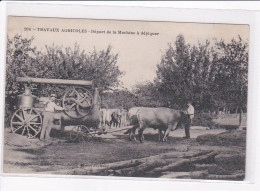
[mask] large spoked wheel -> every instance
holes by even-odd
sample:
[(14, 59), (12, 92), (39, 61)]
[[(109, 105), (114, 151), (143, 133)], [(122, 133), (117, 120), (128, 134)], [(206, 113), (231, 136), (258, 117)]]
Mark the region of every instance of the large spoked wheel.
[(14, 113), (11, 119), (11, 129), (13, 133), (15, 133), (27, 136), (29, 138), (33, 138), (37, 136), (40, 133), (42, 125), (42, 117), (38, 111), (36, 109), (32, 108), (20, 108)]
[(70, 140), (73, 142), (84, 142), (88, 141), (95, 136), (95, 133), (91, 133), (91, 130), (87, 127), (83, 125), (80, 125), (73, 127), (72, 131), (70, 133)]
[(70, 89), (64, 94), (62, 101), (63, 108), (64, 108), (67, 115), (73, 118), (82, 118), (86, 116), (90, 111), (92, 107), (93, 100), (93, 96), (92, 95), (86, 88), (80, 87), (74, 87)]

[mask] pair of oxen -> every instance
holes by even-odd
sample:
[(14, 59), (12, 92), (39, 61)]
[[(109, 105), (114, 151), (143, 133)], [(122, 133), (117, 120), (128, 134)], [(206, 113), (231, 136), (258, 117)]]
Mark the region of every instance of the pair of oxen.
[(159, 137), (159, 141), (163, 141), (163, 142), (167, 141), (167, 137), (169, 136), (170, 131), (173, 131), (177, 129), (182, 125), (184, 125), (185, 129), (185, 134), (186, 134), (185, 138), (190, 138), (190, 134), (189, 130), (190, 128), (191, 120), (189, 115), (185, 114), (185, 112), (168, 108), (161, 107), (159, 108), (138, 107), (134, 107), (130, 109), (129, 108), (128, 114), (129, 124), (134, 127), (130, 129), (124, 134), (129, 134), (129, 139), (132, 140), (136, 140), (136, 136), (135, 133), (138, 128), (138, 137), (141, 143), (142, 142), (144, 141), (144, 137), (143, 132), (146, 128), (152, 128), (159, 131), (158, 135)]
[[(130, 108), (128, 112), (122, 109), (119, 111), (112, 110), (105, 113), (111, 116), (111, 121), (113, 117), (113, 113), (118, 112), (116, 113), (121, 115), (120, 120), (121, 118), (120, 125), (125, 126), (128, 124), (133, 127), (125, 133), (129, 133), (130, 140), (135, 139), (135, 133), (138, 128), (139, 141), (143, 142), (144, 140), (143, 131), (147, 128), (159, 129), (159, 141), (167, 141), (167, 138), (170, 132), (171, 131), (175, 130), (183, 124), (185, 125), (186, 138), (190, 137), (189, 129), (191, 121), (189, 116), (182, 111), (162, 107), (160, 108), (134, 107)], [(50, 132), (52, 128), (62, 129), (64, 126), (77, 125), (86, 125), (93, 128), (98, 129), (100, 126), (101, 119), (103, 116), (103, 123), (106, 122), (104, 114), (100, 108), (100, 104), (98, 102), (98, 91), (96, 88), (94, 94), (93, 106), (88, 116), (81, 119), (80, 120), (72, 119), (67, 115), (63, 112), (57, 113), (51, 113), (45, 112), (44, 119), (40, 139), (42, 140), (50, 138)], [(55, 128), (54, 121), (56, 120), (60, 120), (59, 125)]]

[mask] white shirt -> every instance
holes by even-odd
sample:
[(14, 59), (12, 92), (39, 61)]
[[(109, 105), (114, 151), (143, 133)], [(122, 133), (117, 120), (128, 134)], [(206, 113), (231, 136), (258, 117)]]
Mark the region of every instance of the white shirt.
[(56, 110), (63, 110), (63, 108), (55, 104), (55, 102), (49, 101), (49, 102), (46, 107), (45, 110), (45, 111), (50, 112), (54, 112)]
[(190, 106), (187, 108), (187, 114), (191, 115), (195, 115), (194, 114), (195, 111), (193, 106), (192, 105), (188, 105)]

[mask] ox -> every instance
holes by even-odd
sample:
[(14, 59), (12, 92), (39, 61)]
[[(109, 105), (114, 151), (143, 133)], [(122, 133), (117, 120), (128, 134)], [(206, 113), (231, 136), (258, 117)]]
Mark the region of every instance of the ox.
[[(167, 141), (167, 138), (170, 132), (171, 131), (176, 130), (183, 122), (185, 125), (185, 129), (186, 137), (190, 138), (189, 137), (189, 130), (186, 130), (186, 128), (189, 128), (190, 124), (189, 117), (182, 112), (184, 111), (180, 111), (168, 108), (153, 108), (143, 107), (137, 108), (139, 107), (135, 107), (131, 110), (129, 110), (130, 121), (131, 125), (135, 125), (134, 126), (129, 135), (130, 139), (131, 139), (134, 134), (135, 136), (135, 131), (138, 127), (139, 129), (138, 134), (140, 142), (144, 141), (143, 131), (147, 128), (152, 128), (156, 130), (157, 128), (159, 131), (159, 141)], [(162, 131), (165, 131), (164, 135), (163, 137)]]
[(116, 127), (125, 126), (127, 123), (126, 119), (127, 111), (123, 109), (101, 109), (102, 113), (102, 120), (103, 126), (109, 126), (111, 129), (111, 126)]
[(135, 133), (136, 130), (139, 126), (139, 124), (137, 116), (137, 112), (141, 109), (150, 109), (146, 107), (133, 107), (129, 109), (127, 116), (127, 120), (129, 121), (130, 125), (133, 125), (133, 128), (126, 131), (124, 134), (129, 134), (129, 140), (134, 140), (132, 139), (136, 140)]
[(111, 116), (111, 121), (110, 126), (114, 125), (112, 126), (116, 127), (123, 127), (127, 125), (127, 111), (124, 109), (112, 109), (114, 110)]
[(121, 122), (121, 116), (119, 112), (120, 111), (114, 111), (111, 116), (110, 127), (113, 125), (113, 127), (117, 127), (116, 128), (120, 126)]

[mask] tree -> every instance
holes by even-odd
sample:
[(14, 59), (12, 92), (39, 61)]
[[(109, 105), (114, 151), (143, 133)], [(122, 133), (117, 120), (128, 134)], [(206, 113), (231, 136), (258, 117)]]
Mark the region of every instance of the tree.
[(244, 42), (239, 35), (238, 40), (234, 39), (227, 43), (226, 44), (223, 40), (215, 42), (215, 45), (211, 46), (208, 40), (204, 43), (199, 43), (193, 46), (186, 44), (183, 36), (179, 35), (176, 39), (174, 47), (170, 44), (162, 58), (161, 62), (157, 66), (157, 78), (160, 84), (159, 90), (163, 95), (168, 97), (175, 107), (180, 108), (189, 100), (191, 100), (198, 111), (210, 111), (226, 107), (239, 109), (241, 111), (246, 109), (247, 93), (247, 85), (248, 53), (248, 43)]
[(217, 56), (215, 60), (215, 64), (216, 66), (214, 74), (214, 82), (213, 82), (216, 87), (216, 89), (221, 96), (221, 100), (225, 101), (227, 106), (234, 108), (237, 107), (240, 113), (240, 125), (241, 123), (241, 114), (243, 109), (245, 110), (247, 106), (247, 99), (248, 77), (248, 43), (243, 41), (239, 35), (237, 39), (232, 39), (230, 43), (226, 43), (222, 40), (216, 43), (217, 51), (218, 51)]
[(209, 73), (212, 63), (212, 54), (210, 44), (207, 40), (205, 44), (199, 43), (198, 42), (198, 46), (191, 46), (190, 44), (186, 44), (183, 35), (179, 35), (176, 39), (174, 47), (170, 44), (166, 52), (162, 57), (161, 63), (157, 65), (157, 78), (160, 83), (160, 91), (166, 96), (168, 96), (169, 101), (177, 108), (183, 108), (187, 101), (192, 101), (195, 106), (197, 110), (202, 110), (207, 108), (211, 108), (212, 97), (208, 87), (209, 77)]
[(210, 43), (207, 39), (205, 43), (206, 44), (203, 44), (199, 42), (197, 46), (193, 46), (191, 52), (191, 73), (192, 73), (190, 81), (191, 88), (190, 89), (192, 92), (192, 100), (198, 110), (212, 110), (214, 107), (214, 95), (211, 90), (210, 88), (210, 84), (209, 84), (211, 80), (210, 75), (209, 73), (212, 67), (212, 63), (214, 51), (212, 47), (211, 48)]
[(36, 47), (33, 47), (32, 44), (34, 38), (23, 38), (19, 35), (16, 35), (13, 39), (9, 39), (9, 36), (7, 41), (6, 62), (6, 89), (5, 96), (6, 104), (13, 108), (14, 105), (16, 101), (16, 97), (20, 91), (19, 92), (20, 88), (16, 81), (16, 78), (20, 76), (30, 76), (34, 74), (33, 72), (36, 71), (34, 64), (37, 54)]
[(188, 79), (188, 72), (184, 72), (188, 61), (189, 45), (185, 45), (185, 41), (183, 36), (179, 35), (176, 39), (175, 44), (175, 50), (171, 44), (168, 45), (169, 47), (166, 52), (162, 57), (161, 63), (157, 65), (157, 76), (158, 80), (161, 84), (160, 85), (160, 91), (166, 96), (167, 96), (170, 102), (178, 107), (182, 106), (186, 100), (186, 97), (189, 95), (187, 90), (189, 86)]
[[(60, 46), (46, 46), (46, 52), (42, 53), (38, 60), (37, 70), (40, 77), (49, 78), (67, 79), (80, 80), (93, 80), (94, 86), (99, 88), (101, 92), (112, 89), (119, 85), (119, 78), (123, 73), (121, 72), (116, 64), (117, 62), (118, 55), (112, 53), (112, 47), (108, 46), (105, 50), (97, 51), (95, 49), (87, 54), (86, 54), (84, 50), (81, 50), (78, 44), (75, 44), (73, 48), (68, 47), (64, 49)], [(46, 95), (51, 91), (56, 93), (60, 96), (62, 95), (64, 90), (64, 86), (46, 86), (42, 85), (40, 91), (38, 95)]]

